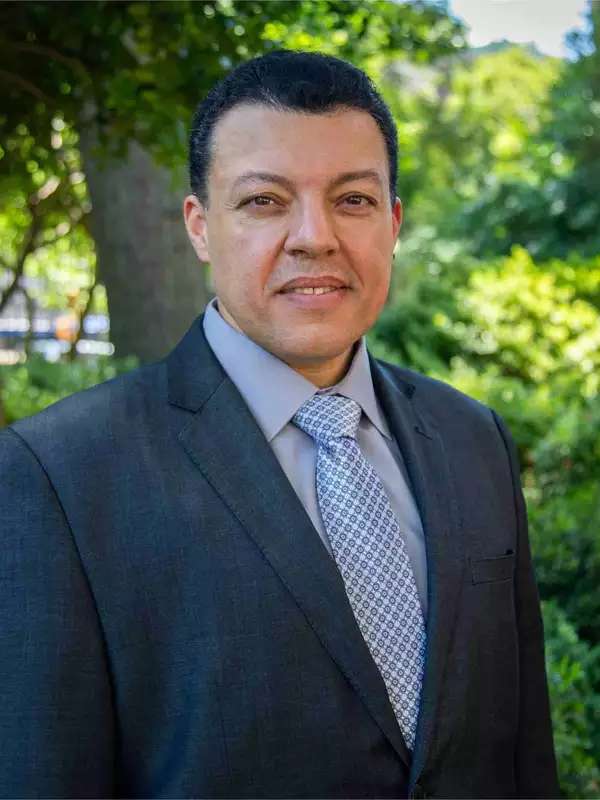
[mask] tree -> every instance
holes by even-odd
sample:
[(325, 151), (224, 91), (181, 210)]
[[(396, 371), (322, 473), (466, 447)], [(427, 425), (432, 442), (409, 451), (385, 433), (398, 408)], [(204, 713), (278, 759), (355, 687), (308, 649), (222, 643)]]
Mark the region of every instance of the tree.
[[(409, 207), (410, 229), (416, 234), (421, 227), (434, 227), (436, 239), (461, 241), (472, 255), (483, 257), (508, 253), (513, 243), (521, 244), (537, 254), (541, 245), (526, 219), (541, 221), (549, 228), (547, 206), (536, 205), (532, 198), (540, 194), (540, 185), (550, 174), (548, 163), (552, 166), (547, 144), (537, 141), (542, 129), (553, 113), (551, 94), (563, 68), (560, 60), (544, 57), (526, 48), (507, 45), (479, 54), (475, 51), (442, 59), (416, 83), (412, 96), (400, 95), (399, 115), (414, 132), (408, 148), (414, 154), (410, 180), (415, 189)], [(567, 167), (566, 159), (560, 165), (557, 160), (554, 177)]]
[[(84, 315), (92, 304), (96, 282), (93, 255), (90, 251), (88, 229), (90, 206), (74, 132), (65, 125), (62, 119), (56, 118), (45, 143), (37, 142), (24, 126), (18, 125), (14, 133), (4, 139), (4, 172), (0, 176), (0, 186), (3, 203), (0, 213), (0, 265), (3, 271), (4, 286), (0, 294), (0, 312), (4, 311), (17, 295), (23, 295), (32, 324), (35, 306), (40, 304), (50, 308), (64, 308), (64, 294), (78, 295), (75, 310)], [(64, 285), (60, 297), (56, 288), (58, 276)]]
[[(509, 252), (513, 244), (520, 244), (541, 261), (555, 257), (567, 258), (574, 251), (585, 257), (594, 255), (600, 248), (600, 202), (597, 188), (600, 178), (600, 5), (590, 2), (587, 30), (573, 33), (570, 38), (574, 59), (560, 64), (553, 59), (529, 57), (529, 67), (522, 50), (520, 67), (514, 55), (512, 75), (506, 62), (501, 63), (502, 53), (477, 59), (465, 82), (472, 87), (485, 62), (496, 58), (496, 74), (503, 74), (503, 81), (496, 81), (489, 74), (487, 90), (480, 96), (484, 103), (504, 98), (504, 108), (483, 107), (471, 97), (460, 114), (443, 130), (449, 143), (455, 142), (459, 147), (443, 149), (449, 160), (473, 168), (475, 176), (454, 173), (452, 187), (458, 191), (460, 213), (451, 213), (445, 235), (469, 241), (470, 252), (484, 258)], [(470, 163), (464, 161), (465, 147), (460, 147), (460, 137), (472, 150)], [(494, 137), (486, 139), (486, 132), (495, 129)], [(445, 105), (457, 102), (453, 93)], [(482, 181), (480, 166), (488, 170)], [(469, 124), (469, 114), (475, 126)]]

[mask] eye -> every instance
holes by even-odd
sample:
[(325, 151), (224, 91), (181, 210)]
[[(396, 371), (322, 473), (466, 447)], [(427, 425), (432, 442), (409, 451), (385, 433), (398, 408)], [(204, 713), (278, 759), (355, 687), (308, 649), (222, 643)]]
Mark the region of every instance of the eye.
[(367, 208), (371, 206), (375, 206), (375, 201), (369, 197), (359, 194), (351, 194), (343, 198), (342, 202), (356, 208)]
[(272, 197), (265, 195), (257, 195), (247, 199), (242, 202), (241, 206), (246, 206), (252, 208), (266, 208), (277, 205), (277, 201)]

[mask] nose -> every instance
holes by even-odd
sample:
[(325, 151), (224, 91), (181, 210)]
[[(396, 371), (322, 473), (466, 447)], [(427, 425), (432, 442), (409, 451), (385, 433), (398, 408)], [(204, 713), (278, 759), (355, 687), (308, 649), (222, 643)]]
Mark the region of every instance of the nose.
[(291, 216), (289, 229), (285, 244), (285, 250), (288, 254), (298, 256), (319, 257), (332, 254), (338, 250), (339, 246), (331, 213), (323, 203), (315, 199), (311, 199), (299, 206), (296, 213)]

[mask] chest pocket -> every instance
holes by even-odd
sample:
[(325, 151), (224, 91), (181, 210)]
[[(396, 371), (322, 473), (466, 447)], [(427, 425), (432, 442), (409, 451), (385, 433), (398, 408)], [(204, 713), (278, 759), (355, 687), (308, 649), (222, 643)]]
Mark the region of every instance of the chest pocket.
[(473, 584), (486, 583), (511, 579), (514, 573), (515, 559), (515, 555), (513, 551), (509, 551), (501, 556), (483, 558), (481, 559), (469, 559), (471, 579)]

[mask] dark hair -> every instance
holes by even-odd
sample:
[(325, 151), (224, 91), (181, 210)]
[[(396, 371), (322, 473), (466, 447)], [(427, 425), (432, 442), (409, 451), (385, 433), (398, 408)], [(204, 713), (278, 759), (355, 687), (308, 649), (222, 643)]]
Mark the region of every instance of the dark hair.
[(326, 113), (341, 108), (364, 110), (372, 116), (384, 137), (389, 163), (390, 191), (392, 206), (395, 199), (397, 171), (397, 132), (391, 113), (372, 82), (364, 72), (344, 60), (320, 53), (298, 51), (278, 50), (244, 62), (229, 73), (224, 79), (214, 86), (198, 107), (194, 115), (190, 137), (189, 164), (191, 191), (205, 204), (209, 203), (207, 179), (211, 156), (212, 132), (219, 119), (229, 110), (242, 103), (262, 104), (278, 110), (290, 110), (308, 113)]

